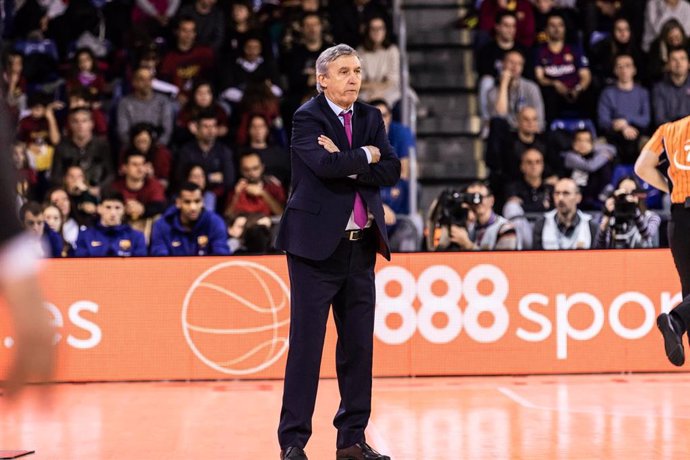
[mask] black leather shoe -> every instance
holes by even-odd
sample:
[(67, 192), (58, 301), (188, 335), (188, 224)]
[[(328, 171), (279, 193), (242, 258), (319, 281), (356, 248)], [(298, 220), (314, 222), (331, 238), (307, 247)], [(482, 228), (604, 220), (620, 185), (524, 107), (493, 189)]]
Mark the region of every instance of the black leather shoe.
[(663, 337), (664, 341), (665, 352), (670, 362), (676, 366), (682, 366), (685, 360), (684, 349), (682, 341), (682, 333), (679, 333), (677, 327), (674, 323), (673, 319), (670, 314), (662, 313), (657, 318), (657, 325)]
[(280, 460), (308, 460), (308, 459), (303, 449), (296, 447), (289, 447), (281, 451), (280, 456)]
[(379, 453), (372, 448), (365, 442), (361, 442), (344, 449), (338, 449), (336, 452), (336, 460), (390, 460), (390, 457)]

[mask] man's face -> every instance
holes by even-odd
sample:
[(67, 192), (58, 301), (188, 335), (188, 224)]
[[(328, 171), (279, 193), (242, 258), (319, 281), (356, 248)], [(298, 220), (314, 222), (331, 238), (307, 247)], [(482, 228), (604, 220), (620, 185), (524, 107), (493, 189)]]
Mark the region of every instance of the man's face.
[(581, 196), (577, 189), (575, 182), (570, 179), (561, 179), (555, 185), (553, 194), (554, 198), (554, 202), (558, 213), (564, 215), (573, 213), (577, 208), (577, 206), (581, 200)]
[(259, 183), (264, 171), (264, 167), (259, 156), (255, 154), (251, 154), (253, 155), (248, 155), (242, 158), (240, 166), (240, 171), (243, 177), (251, 183)]
[(518, 53), (514, 52), (510, 52), (505, 55), (503, 62), (504, 68), (509, 71), (513, 78), (517, 78), (521, 76), (523, 71), (524, 65), (524, 58)]
[(39, 237), (43, 235), (45, 224), (44, 216), (41, 212), (37, 215), (32, 214), (29, 210), (24, 215), (23, 222), (24, 228), (31, 234)]
[(671, 53), (669, 57), (669, 66), (670, 72), (672, 76), (679, 77), (686, 76), (688, 73), (688, 67), (689, 65), (687, 52), (683, 50), (676, 50)]
[(524, 176), (528, 178), (537, 178), (542, 176), (544, 169), (544, 164), (543, 155), (538, 150), (532, 149), (528, 149), (523, 155), (521, 160), (520, 169)]
[(147, 95), (151, 93), (152, 89), (152, 83), (153, 75), (150, 69), (139, 68), (135, 73), (132, 79), (132, 86), (135, 92), (143, 95)]
[(124, 166), (124, 170), (126, 177), (132, 180), (143, 180), (146, 175), (146, 159), (144, 156), (137, 155), (128, 157), (127, 161)]
[(317, 78), (326, 96), (333, 102), (342, 108), (348, 108), (357, 100), (361, 86), (361, 66), (359, 58), (353, 55), (345, 55), (339, 57), (327, 65), (327, 70), (326, 74), (318, 74)]
[(322, 23), (319, 17), (315, 15), (310, 15), (305, 17), (303, 21), (303, 27), (302, 31), (304, 38), (307, 42), (314, 42), (321, 38), (322, 34)]
[(107, 227), (116, 226), (122, 224), (125, 210), (124, 209), (124, 204), (117, 200), (105, 200), (97, 206), (97, 211), (100, 217), (101, 224)]
[(244, 53), (245, 59), (251, 62), (257, 60), (261, 56), (262, 50), (262, 46), (260, 41), (256, 39), (250, 39), (245, 43), (244, 48)]
[(633, 60), (630, 56), (621, 56), (616, 59), (614, 68), (614, 72), (619, 81), (625, 83), (631, 82), (635, 76), (636, 70)]
[(197, 137), (200, 141), (208, 143), (213, 143), (217, 136), (217, 120), (213, 118), (206, 119), (202, 119), (197, 121)]
[(522, 109), (519, 113), (518, 118), (518, 130), (525, 134), (536, 134), (539, 132), (538, 127), (538, 119), (536, 110), (530, 107)]
[(467, 188), (467, 193), (473, 194), (474, 193), (478, 193), (482, 195), (482, 200), (480, 204), (470, 206), (470, 209), (476, 214), (479, 219), (489, 215), (491, 211), (494, 204), (494, 199), (493, 195), (489, 195), (489, 190), (484, 186), (478, 185), (474, 185)]
[(513, 41), (516, 36), (517, 26), (517, 22), (515, 18), (511, 16), (504, 16), (499, 23), (497, 23), (495, 27), (497, 39), (505, 41)]
[(546, 27), (546, 34), (549, 41), (559, 42), (563, 40), (565, 36), (565, 24), (562, 18), (558, 17), (549, 17)]
[(66, 172), (64, 178), (64, 185), (68, 193), (75, 194), (85, 185), (86, 181), (85, 175), (83, 170), (79, 167), (70, 167)]
[(202, 194), (200, 190), (190, 191), (182, 190), (176, 200), (176, 206), (180, 211), (180, 217), (183, 222), (193, 222), (198, 219), (203, 209), (203, 205)]
[(376, 106), (380, 111), (384, 122), (385, 128), (387, 132), (390, 128), (390, 124), (392, 120), (392, 115), (390, 111), (386, 105), (380, 104)]
[(93, 134), (93, 130), (94, 126), (91, 115), (87, 111), (81, 110), (72, 114), (71, 115), (69, 121), (70, 130), (75, 138), (80, 139), (89, 139)]
[(176, 33), (177, 37), (178, 46), (185, 49), (192, 47), (196, 38), (196, 27), (194, 21), (182, 21), (178, 26)]

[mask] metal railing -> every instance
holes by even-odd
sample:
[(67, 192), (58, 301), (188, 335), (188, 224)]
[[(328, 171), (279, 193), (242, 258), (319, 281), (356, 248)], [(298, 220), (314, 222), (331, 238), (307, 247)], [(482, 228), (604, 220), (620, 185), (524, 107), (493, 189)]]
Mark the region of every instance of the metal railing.
[[(400, 54), (401, 88), (400, 115), (402, 123), (409, 127), (416, 136), (416, 114), (417, 110), (416, 105), (416, 99), (410, 90), (409, 61), (407, 50), (407, 32), (405, 19), (402, 10), (402, 0), (393, 0), (393, 25)], [(409, 181), (409, 207), (411, 216), (417, 214), (418, 198), (418, 175), (416, 150), (413, 146), (409, 153), (410, 174)]]

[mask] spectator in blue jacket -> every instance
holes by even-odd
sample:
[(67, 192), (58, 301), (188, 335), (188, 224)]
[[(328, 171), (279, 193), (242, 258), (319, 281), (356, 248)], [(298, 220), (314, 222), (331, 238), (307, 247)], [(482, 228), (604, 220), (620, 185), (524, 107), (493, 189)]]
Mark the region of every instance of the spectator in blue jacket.
[(182, 185), (175, 201), (175, 206), (168, 209), (163, 215), (152, 227), (150, 254), (155, 256), (218, 255), (229, 255), (230, 251), (227, 242), (227, 233), (224, 221), (212, 211), (204, 209), (202, 190), (197, 184), (188, 182)]
[(42, 207), (39, 203), (30, 201), (21, 206), (19, 213), (19, 217), (26, 231), (35, 238), (35, 243), (36, 255), (45, 258), (56, 258), (62, 256), (63, 242), (61, 236), (46, 225)]
[(123, 222), (125, 211), (125, 205), (123, 195), (115, 191), (107, 191), (102, 194), (101, 202), (97, 205), (97, 212), (99, 216), (99, 220), (94, 227), (81, 229), (76, 243), (75, 257), (101, 257), (114, 256), (125, 257), (146, 255), (146, 244), (144, 234), (133, 229)]

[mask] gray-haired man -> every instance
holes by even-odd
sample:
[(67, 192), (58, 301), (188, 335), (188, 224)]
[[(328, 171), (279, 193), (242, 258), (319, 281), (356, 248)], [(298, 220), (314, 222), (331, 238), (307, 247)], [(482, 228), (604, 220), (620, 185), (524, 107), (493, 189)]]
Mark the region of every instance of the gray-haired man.
[(299, 108), (294, 116), (291, 157), (293, 178), (293, 188), (282, 219), (276, 247), (286, 251), (291, 287), (290, 346), (286, 367), (283, 402), (278, 433), (282, 459), (303, 460), (307, 458), (303, 450), (310, 437), (326, 326), (331, 304), (338, 335), (336, 365), (341, 401), (333, 423), (338, 430), (336, 460), (390, 460), (387, 456), (378, 453), (365, 442), (364, 432), (370, 417), (375, 293), (374, 268), (377, 251), (389, 259), (390, 255), (379, 187), (396, 185), (400, 175), (400, 164), (388, 140), (382, 116), (378, 108), (356, 102), (361, 85), (361, 64), (356, 52), (348, 45), (338, 45), (324, 51), (316, 61), (317, 86), (320, 94)]

